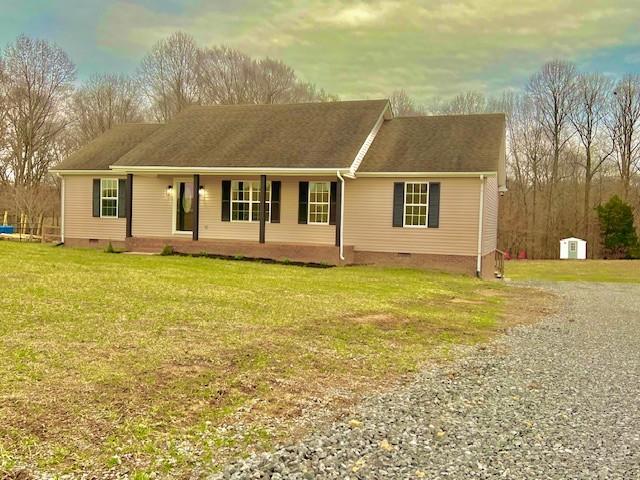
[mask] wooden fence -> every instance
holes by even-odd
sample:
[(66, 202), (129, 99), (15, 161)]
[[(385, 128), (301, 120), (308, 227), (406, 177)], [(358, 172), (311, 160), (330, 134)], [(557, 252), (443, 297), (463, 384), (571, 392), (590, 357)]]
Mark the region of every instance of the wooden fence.
[(14, 226), (14, 233), (10, 235), (4, 235), (4, 237), (12, 240), (25, 241), (31, 241), (52, 242), (61, 240), (61, 228), (58, 217), (45, 217), (42, 215), (35, 221), (30, 220), (27, 215), (23, 214), (13, 215), (8, 215), (6, 211), (0, 218), (3, 220), (1, 224), (5, 224)]

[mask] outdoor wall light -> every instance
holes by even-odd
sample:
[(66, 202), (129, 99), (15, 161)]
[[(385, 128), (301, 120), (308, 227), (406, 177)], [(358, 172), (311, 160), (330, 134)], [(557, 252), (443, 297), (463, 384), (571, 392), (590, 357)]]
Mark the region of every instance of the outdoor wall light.
[(173, 187), (172, 185), (168, 185), (167, 188), (167, 193), (171, 193), (173, 191)]
[(203, 187), (205, 186), (201, 185), (199, 187), (199, 192), (200, 194), (204, 193), (205, 188)]

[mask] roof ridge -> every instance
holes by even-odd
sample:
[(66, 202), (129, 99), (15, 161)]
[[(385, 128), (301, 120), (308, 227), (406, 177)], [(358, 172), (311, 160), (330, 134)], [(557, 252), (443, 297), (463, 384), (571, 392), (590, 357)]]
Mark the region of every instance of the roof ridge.
[(296, 106), (305, 106), (309, 105), (318, 106), (324, 106), (340, 104), (369, 103), (385, 103), (389, 102), (389, 99), (381, 98), (379, 99), (368, 99), (346, 100), (319, 102), (303, 102), (283, 103), (261, 104), (246, 103), (242, 104), (220, 104), (202, 105), (194, 104), (190, 105), (179, 113), (192, 109), (205, 109), (228, 108), (280, 108)]
[(405, 119), (428, 118), (453, 118), (480, 117), (497, 116), (501, 116), (506, 117), (506, 112), (475, 112), (473, 113), (467, 113), (445, 114), (423, 115), (408, 115), (394, 116), (393, 119)]
[(123, 126), (138, 126), (142, 125), (149, 126), (162, 126), (166, 124), (162, 122), (126, 122), (122, 123), (116, 124), (109, 128), (115, 128)]

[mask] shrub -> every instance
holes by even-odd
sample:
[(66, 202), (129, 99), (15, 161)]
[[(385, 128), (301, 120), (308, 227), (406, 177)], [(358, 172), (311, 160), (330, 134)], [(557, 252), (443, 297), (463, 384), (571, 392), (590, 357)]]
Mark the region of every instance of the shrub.
[(173, 247), (170, 245), (165, 245), (163, 249), (162, 250), (160, 255), (165, 256), (170, 256), (175, 254)]
[(111, 242), (110, 241), (105, 249), (105, 253), (117, 253), (114, 249)]
[(633, 208), (621, 199), (616, 194), (605, 203), (596, 208), (600, 223), (601, 238), (604, 249), (605, 255), (613, 257), (623, 258), (632, 256), (638, 250), (638, 239), (634, 224)]

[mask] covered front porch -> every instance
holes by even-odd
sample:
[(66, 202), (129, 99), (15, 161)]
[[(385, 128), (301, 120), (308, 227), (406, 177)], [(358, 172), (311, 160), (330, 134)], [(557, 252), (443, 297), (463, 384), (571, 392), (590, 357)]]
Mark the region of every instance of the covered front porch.
[(166, 245), (172, 245), (176, 251), (188, 253), (204, 252), (225, 255), (335, 264), (348, 263), (352, 250), (343, 246), (343, 211), (344, 177), (334, 171), (334, 175), (316, 175), (248, 174), (216, 175), (196, 173), (185, 175), (130, 173), (126, 174), (125, 216), (126, 226), (125, 243), (128, 250), (147, 251), (160, 251)]

